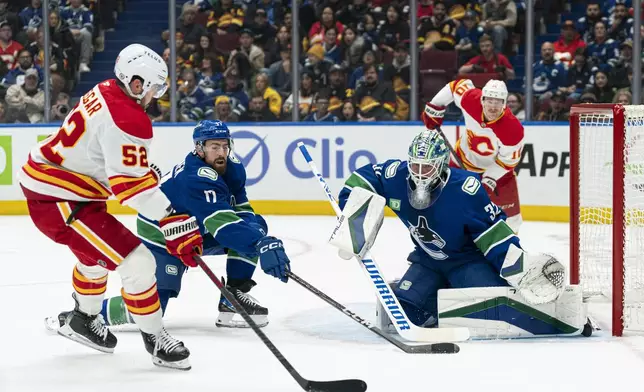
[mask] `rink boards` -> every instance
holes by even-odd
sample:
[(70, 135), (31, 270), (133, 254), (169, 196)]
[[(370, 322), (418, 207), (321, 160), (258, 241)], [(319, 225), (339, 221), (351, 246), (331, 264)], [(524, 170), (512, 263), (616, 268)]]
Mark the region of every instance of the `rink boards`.
[[(275, 123), (271, 124), (241, 124), (229, 125), (235, 141), (234, 151), (247, 168), (249, 197), (257, 211), (264, 214), (297, 215), (324, 215), (333, 213), (296, 146), (300, 140), (305, 143), (333, 192), (337, 194), (352, 171), (365, 164), (379, 162), (394, 158), (405, 160), (408, 146), (414, 135), (422, 129), (421, 123), (390, 124), (384, 123), (358, 123), (347, 125)], [(567, 222), (569, 215), (569, 129), (567, 123), (525, 123), (525, 144), (521, 161), (516, 170), (524, 220)], [(0, 128), (0, 214), (27, 214), (26, 205), (15, 174), (26, 161), (30, 149), (40, 140), (58, 129), (54, 126), (39, 126), (14, 124)], [(154, 124), (155, 138), (151, 147), (150, 160), (166, 171), (179, 162), (192, 150), (192, 125)], [(458, 133), (464, 130), (463, 125), (447, 124), (442, 129), (453, 144)], [(132, 213), (131, 209), (122, 207), (112, 199), (109, 206), (113, 212)], [(486, 150), (486, 140), (479, 143), (481, 151)], [(64, 149), (59, 152), (64, 156)]]

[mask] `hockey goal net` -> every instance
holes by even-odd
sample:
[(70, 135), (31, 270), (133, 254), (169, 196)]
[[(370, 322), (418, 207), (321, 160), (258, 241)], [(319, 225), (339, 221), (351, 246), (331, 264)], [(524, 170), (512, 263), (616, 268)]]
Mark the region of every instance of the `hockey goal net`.
[(621, 336), (624, 330), (644, 331), (644, 105), (581, 104), (571, 107), (570, 124), (570, 155), (571, 161), (570, 192), (571, 284), (582, 284), (584, 297), (602, 297), (610, 299), (612, 304), (612, 331), (614, 336)]

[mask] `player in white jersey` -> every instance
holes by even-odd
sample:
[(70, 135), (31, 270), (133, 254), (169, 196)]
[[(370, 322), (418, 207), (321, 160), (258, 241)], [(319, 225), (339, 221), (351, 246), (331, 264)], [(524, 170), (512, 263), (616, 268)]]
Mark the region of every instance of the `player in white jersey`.
[[(502, 208), (507, 215), (507, 223), (517, 233), (522, 222), (516, 177), (514, 169), (520, 160), (524, 142), (524, 130), (522, 125), (506, 105), (508, 92), (504, 82), (490, 79), (482, 89), (477, 89), (469, 79), (459, 79), (449, 83), (435, 95), (431, 101), (427, 103), (422, 118), (428, 129), (433, 129), (442, 124), (446, 106), (453, 102), (462, 109), (465, 122), (465, 132), (462, 132), (454, 147), (465, 169), (482, 174), (482, 182), (494, 203)], [(452, 161), (451, 166), (458, 166)]]
[(122, 280), (122, 296), (134, 320), (140, 328), (146, 348), (156, 365), (189, 370), (189, 350), (179, 341), (171, 337), (164, 328), (156, 283), (154, 257), (135, 235), (106, 210), (106, 200), (113, 195), (120, 203), (160, 221), (164, 231), (168, 251), (190, 266), (196, 266), (193, 256), (200, 252), (202, 241), (195, 218), (184, 215), (173, 215), (170, 201), (160, 189), (156, 172), (150, 169), (147, 158), (153, 134), (151, 123), (144, 110), (153, 98), (160, 98), (167, 89), (168, 68), (161, 57), (144, 45), (134, 44), (122, 50), (116, 60), (115, 71), (117, 78), (101, 82), (83, 96), (78, 104), (69, 113), (58, 131), (32, 149), (27, 162), (19, 173), (19, 180), (27, 200), (30, 215), (37, 228), (55, 242), (68, 246), (78, 260), (73, 271), (72, 281), (76, 306), (57, 333), (103, 352), (113, 352), (117, 342), (116, 337), (109, 331), (100, 315), (109, 271), (118, 271)]

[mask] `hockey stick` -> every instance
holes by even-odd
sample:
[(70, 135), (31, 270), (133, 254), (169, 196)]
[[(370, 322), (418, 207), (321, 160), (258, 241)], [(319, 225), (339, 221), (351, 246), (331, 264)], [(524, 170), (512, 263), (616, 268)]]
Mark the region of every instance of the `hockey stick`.
[(459, 346), (453, 343), (437, 343), (411, 346), (393, 338), (378, 328), (374, 326), (344, 306), (328, 296), (298, 276), (291, 272), (288, 273), (289, 278), (293, 280), (309, 291), (346, 315), (358, 323), (394, 345), (406, 353), (419, 354), (447, 354), (458, 353), (460, 350)]
[(225, 298), (231, 303), (236, 310), (272, 353), (290, 374), (305, 391), (314, 392), (362, 392), (367, 390), (367, 384), (362, 380), (357, 379), (328, 381), (314, 381), (308, 380), (302, 377), (252, 319), (233, 295), (226, 288), (218, 278), (206, 264), (201, 257), (195, 256), (196, 262), (217, 287)]
[(441, 136), (444, 139), (445, 143), (450, 151), (450, 152), (454, 158), (460, 169), (464, 169), (464, 165), (461, 159), (456, 152), (454, 148), (446, 137), (440, 126), (437, 125), (436, 128), (437, 131)]
[[(362, 259), (356, 257), (363, 267), (364, 272), (366, 273), (376, 292), (378, 298), (400, 336), (407, 340), (417, 342), (447, 342), (464, 341), (469, 339), (470, 334), (468, 328), (422, 328), (415, 325), (407, 318), (395, 294), (390, 290), (389, 286), (376, 262), (372, 257), (368, 251)], [(317, 178), (337, 216), (341, 216), (342, 212), (338, 204), (321, 174), (312, 159), (305, 146), (302, 142), (298, 142), (298, 147), (307, 162), (313, 173)]]

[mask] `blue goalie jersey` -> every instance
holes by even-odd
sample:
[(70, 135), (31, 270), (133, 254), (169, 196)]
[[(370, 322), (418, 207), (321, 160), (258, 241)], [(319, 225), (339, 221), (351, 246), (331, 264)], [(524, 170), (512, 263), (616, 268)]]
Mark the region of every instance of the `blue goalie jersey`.
[[(183, 162), (177, 165), (163, 177), (161, 188), (177, 213), (183, 213), (196, 217), (204, 242), (204, 251), (207, 255), (211, 249), (219, 251), (223, 248), (231, 249), (240, 254), (250, 257), (256, 256), (255, 243), (265, 235), (259, 230), (264, 228), (257, 220), (248, 200), (245, 187), (246, 177), (245, 168), (235, 157), (228, 157), (226, 174), (220, 175), (197, 156), (190, 152)], [(139, 215), (137, 222), (137, 232), (143, 240), (154, 245), (165, 246), (164, 238), (158, 223)]]
[(352, 188), (361, 187), (384, 197), (388, 205), (408, 229), (417, 250), (428, 256), (421, 261), (409, 260), (433, 265), (442, 270), (477, 261), (488, 261), (500, 272), (510, 243), (520, 247), (519, 239), (505, 221), (505, 213), (491, 201), (480, 181), (477, 174), (459, 169), (450, 169), (447, 182), (435, 203), (423, 210), (416, 210), (409, 204), (407, 191), (408, 171), (407, 161), (389, 160), (381, 164), (363, 166), (354, 172), (347, 180), (339, 195), (340, 207), (344, 207)]

